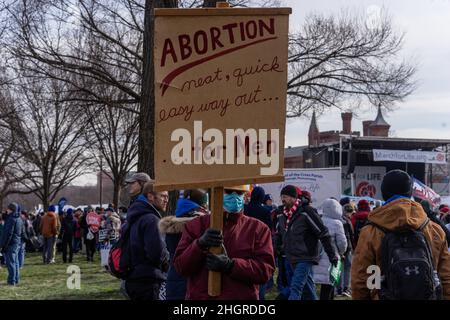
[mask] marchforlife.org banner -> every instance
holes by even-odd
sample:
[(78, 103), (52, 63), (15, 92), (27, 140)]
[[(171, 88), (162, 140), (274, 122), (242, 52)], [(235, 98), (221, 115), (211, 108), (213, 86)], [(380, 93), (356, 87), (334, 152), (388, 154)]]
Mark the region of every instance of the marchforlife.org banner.
[(434, 152), (416, 151), (394, 150), (390, 150), (374, 149), (373, 152), (374, 157), (374, 161), (389, 161), (398, 162), (421, 163), (442, 164), (446, 164), (446, 154), (443, 152)]

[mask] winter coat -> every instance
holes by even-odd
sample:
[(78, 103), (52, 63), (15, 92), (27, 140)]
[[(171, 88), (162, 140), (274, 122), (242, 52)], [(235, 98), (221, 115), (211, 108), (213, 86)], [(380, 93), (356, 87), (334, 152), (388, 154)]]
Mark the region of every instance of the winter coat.
[(40, 231), (44, 238), (50, 238), (56, 236), (58, 233), (58, 222), (59, 218), (56, 214), (55, 212), (47, 212), (42, 218), (40, 224)]
[(161, 218), (160, 214), (154, 206), (150, 204), (144, 196), (140, 196), (129, 208), (127, 216), (127, 221), (122, 229), (121, 234), (125, 234), (130, 227), (130, 236), (131, 260), (132, 270), (127, 281), (131, 281), (135, 280), (142, 281), (162, 282), (166, 280), (165, 272), (167, 272), (169, 257), (168, 251), (159, 231), (158, 225)]
[(330, 259), (336, 256), (327, 227), (324, 225), (322, 220), (315, 209), (309, 206), (300, 206), (293, 215), (287, 230), (286, 229), (287, 217), (283, 214), (282, 209), (279, 209), (276, 238), (275, 242), (278, 250), (284, 253), (291, 264), (295, 265), (300, 262), (311, 262), (317, 266), (320, 259), (320, 250), (319, 239), (321, 243)]
[(173, 263), (174, 255), (186, 223), (196, 218), (197, 217), (182, 217), (168, 216), (160, 220), (159, 226), (161, 233), (165, 234), (165, 240), (170, 256), (170, 261), (169, 270), (167, 275), (166, 288), (166, 300), (184, 300), (186, 295), (186, 279), (175, 270)]
[[(323, 205), (323, 214), (322, 219), (324, 224), (328, 229), (329, 234), (331, 238), (331, 243), (335, 251), (341, 256), (344, 254), (347, 248), (347, 241), (342, 220), (342, 207), (339, 202), (328, 198)], [(319, 265), (313, 267), (314, 279), (317, 284), (323, 284), (330, 285), (331, 283), (329, 279), (329, 269), (331, 264), (326, 253), (322, 250), (320, 257)]]
[(62, 222), (61, 233), (63, 239), (67, 239), (69, 240), (73, 238), (76, 230), (76, 222), (73, 217), (72, 215), (67, 215), (63, 220)]
[(15, 212), (17, 213), (12, 213), (7, 216), (0, 241), (0, 247), (5, 251), (12, 248), (18, 248), (22, 243), (24, 228), (23, 221), (21, 217), (19, 212)]
[(275, 268), (270, 230), (266, 225), (256, 219), (246, 216), (242, 213), (232, 214), (224, 213), (223, 233), (224, 237), (224, 246), (228, 255), (235, 262), (230, 274), (222, 274), (222, 290), (219, 297), (213, 298), (208, 295), (208, 270), (206, 266), (206, 255), (199, 246), (197, 241), (210, 226), (210, 215), (205, 215), (186, 223), (182, 236), (175, 253), (174, 262), (175, 269), (183, 276), (187, 278), (187, 285), (186, 300), (208, 300), (212, 299), (225, 300), (257, 300), (259, 295), (259, 286), (266, 283), (273, 275)]
[[(367, 287), (367, 281), (370, 275), (367, 272), (368, 267), (374, 265), (382, 266), (382, 258), (381, 245), (384, 234), (380, 229), (372, 225), (367, 225), (361, 232), (358, 244), (354, 252), (351, 275), (352, 296), (354, 300), (362, 300), (379, 299), (377, 290), (370, 291)], [(411, 227), (417, 230), (427, 220), (427, 216), (421, 205), (409, 199), (403, 198), (390, 203), (373, 211), (369, 216), (369, 221), (388, 230), (395, 230), (399, 228)], [(450, 300), (450, 254), (448, 250), (445, 234), (441, 227), (434, 222), (430, 221), (423, 231), (426, 238), (431, 248), (434, 264), (437, 269), (442, 285), (443, 295), (446, 300)]]
[(251, 199), (248, 205), (245, 205), (244, 210), (244, 215), (255, 218), (266, 224), (272, 230), (271, 212), (267, 208), (263, 206), (263, 202), (265, 195), (264, 189), (260, 187), (255, 187), (251, 194)]

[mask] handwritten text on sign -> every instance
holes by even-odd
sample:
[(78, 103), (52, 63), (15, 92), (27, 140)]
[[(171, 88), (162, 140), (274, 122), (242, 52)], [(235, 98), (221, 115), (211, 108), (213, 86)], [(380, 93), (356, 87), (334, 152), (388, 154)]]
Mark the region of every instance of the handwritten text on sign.
[[(231, 9), (226, 14), (210, 16), (199, 13), (196, 9), (194, 15), (166, 16), (156, 14), (155, 53), (155, 89), (156, 101), (155, 124), (155, 167), (157, 184), (169, 186), (202, 182), (229, 181), (258, 179), (263, 176), (282, 177), (282, 161), (284, 144), (287, 66), (288, 17), (290, 10), (283, 14), (272, 15), (269, 8), (267, 14), (253, 15), (251, 9)], [(247, 10), (248, 14), (231, 15), (235, 12)]]

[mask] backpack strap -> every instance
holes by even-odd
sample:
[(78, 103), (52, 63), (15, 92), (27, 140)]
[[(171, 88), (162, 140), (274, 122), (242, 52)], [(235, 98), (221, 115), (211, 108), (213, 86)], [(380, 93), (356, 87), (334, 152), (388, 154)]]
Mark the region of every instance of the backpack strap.
[(423, 224), (416, 230), (419, 231), (423, 231), (428, 224), (429, 224), (430, 220), (428, 217)]
[(367, 226), (369, 225), (373, 226), (381, 231), (386, 234), (387, 233), (389, 233), (389, 230), (385, 229), (387, 228), (382, 227), (379, 225), (371, 221), (367, 221), (369, 222), (365, 225)]

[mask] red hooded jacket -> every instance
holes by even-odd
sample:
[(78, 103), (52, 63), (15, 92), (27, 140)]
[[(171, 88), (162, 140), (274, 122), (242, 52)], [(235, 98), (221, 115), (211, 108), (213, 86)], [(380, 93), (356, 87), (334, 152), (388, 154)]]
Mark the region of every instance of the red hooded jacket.
[(187, 278), (186, 300), (206, 300), (210, 299), (225, 300), (258, 300), (259, 285), (267, 283), (272, 276), (275, 269), (271, 233), (268, 227), (263, 223), (256, 219), (240, 214), (229, 215), (226, 220), (227, 213), (224, 213), (224, 243), (228, 256), (234, 260), (234, 266), (230, 275), (222, 274), (222, 291), (219, 297), (213, 298), (208, 295), (208, 271), (206, 267), (206, 256), (196, 242), (210, 226), (210, 216), (206, 215), (197, 218), (187, 223), (183, 232), (182, 237), (177, 247), (174, 258), (174, 267), (181, 275)]

